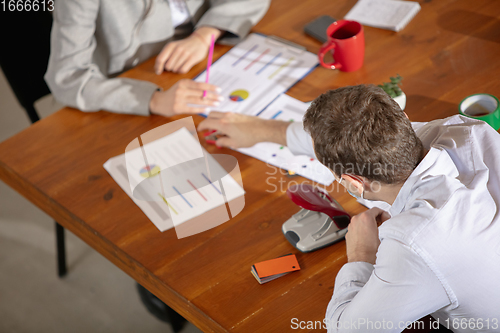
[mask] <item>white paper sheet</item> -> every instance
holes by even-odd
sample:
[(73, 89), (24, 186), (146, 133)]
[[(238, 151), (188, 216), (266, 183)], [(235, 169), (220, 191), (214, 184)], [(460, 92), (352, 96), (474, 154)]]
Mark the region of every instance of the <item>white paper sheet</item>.
[[(219, 111), (228, 111), (252, 115), (256, 115), (261, 111), (279, 95), (287, 90), (311, 71), (318, 63), (317, 55), (307, 51), (299, 49), (258, 34), (250, 34), (246, 39), (234, 47), (211, 66), (209, 82), (220, 87), (225, 98), (221, 105), (211, 109)], [(206, 72), (202, 72), (194, 81), (205, 82)]]
[(354, 6), (346, 15), (343, 19), (356, 21), (364, 25), (376, 27), (395, 31), (399, 31), (405, 27), (410, 21), (420, 10), (420, 6), (418, 2), (410, 1), (386, 0), (359, 0)]
[[(160, 231), (167, 230), (245, 194), (243, 188), (230, 176), (222, 168), (200, 145), (198, 141), (192, 136), (186, 128), (182, 128), (176, 132), (110, 159), (103, 166), (127, 194), (149, 218)], [(216, 174), (225, 176), (218, 179), (213, 179)]]

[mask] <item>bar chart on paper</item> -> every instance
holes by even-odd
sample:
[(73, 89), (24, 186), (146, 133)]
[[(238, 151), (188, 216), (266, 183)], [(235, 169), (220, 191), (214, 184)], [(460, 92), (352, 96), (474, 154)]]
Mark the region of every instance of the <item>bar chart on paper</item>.
[[(287, 170), (293, 174), (297, 174), (323, 185), (330, 185), (334, 180), (332, 173), (316, 159), (312, 156), (298, 155), (294, 155), (289, 148), (275, 143), (265, 142), (261, 142), (249, 148), (244, 148), (238, 149), (238, 151), (263, 161), (271, 165)], [(301, 122), (309, 104), (295, 99), (283, 93), (258, 116), (265, 119), (273, 119), (292, 122)]]
[[(279, 95), (290, 88), (294, 84), (310, 72), (318, 64), (317, 55), (257, 34), (250, 34), (245, 40), (234, 47), (211, 66), (210, 83), (216, 85), (222, 89), (221, 94), (226, 98), (216, 110), (221, 111), (229, 111), (252, 115), (256, 115), (261, 111)], [(203, 73), (194, 80), (201, 82), (206, 75)]]
[(110, 159), (104, 164), (105, 168), (120, 186), (157, 227), (161, 231), (177, 226), (210, 210), (245, 194), (243, 188), (205, 151), (187, 129), (183, 128), (164, 137), (129, 151), (122, 155)]

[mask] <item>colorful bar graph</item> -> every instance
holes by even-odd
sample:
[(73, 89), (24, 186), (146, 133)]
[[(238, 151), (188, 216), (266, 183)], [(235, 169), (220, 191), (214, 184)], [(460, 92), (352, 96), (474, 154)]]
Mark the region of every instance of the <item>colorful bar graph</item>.
[(266, 68), (277, 60), (282, 54), (281, 52), (279, 53), (272, 59), (260, 69), (260, 70), (256, 72), (257, 76), (259, 74)]
[(272, 79), (275, 76), (283, 69), (289, 65), (294, 59), (294, 57), (291, 57), (286, 63), (282, 65), (272, 74), (268, 77), (268, 79)]
[(189, 201), (179, 192), (175, 186), (172, 186), (173, 188), (177, 193), (177, 194), (181, 196), (188, 205), (192, 208), (193, 208), (193, 207)]
[(178, 214), (176, 210), (175, 210), (165, 198), (164, 196), (159, 193), (158, 194), (168, 206), (177, 216)]
[(263, 52), (248, 65), (244, 68), (245, 72), (247, 70), (257, 62), (265, 55), (270, 52), (270, 50), (269, 48), (267, 49)]
[(206, 202), (208, 200), (203, 195), (192, 183), (188, 178), (187, 181), (198, 193)]
[(219, 192), (219, 194), (223, 194), (220, 191), (210, 180), (204, 173), (201, 173), (202, 175), (209, 183), (210, 184), (214, 187), (217, 192)]
[(275, 119), (283, 112), (281, 110), (279, 111), (271, 117), (271, 119)]
[(255, 45), (242, 56), (233, 63), (232, 66), (236, 66), (239, 62), (243, 60), (252, 52), (258, 47), (258, 44)]

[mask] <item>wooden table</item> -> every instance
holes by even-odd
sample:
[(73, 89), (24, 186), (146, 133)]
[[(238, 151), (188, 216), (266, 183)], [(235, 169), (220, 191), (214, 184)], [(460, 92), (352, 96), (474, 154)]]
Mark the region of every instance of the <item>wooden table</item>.
[[(243, 177), (246, 205), (243, 211), (229, 222), (203, 233), (179, 240), (172, 229), (161, 234), (111, 178), (102, 166), (107, 159), (123, 153), (127, 144), (142, 133), (179, 117), (169, 119), (158, 116), (144, 117), (112, 114), (107, 112), (85, 113), (66, 107), (0, 144), (0, 178), (79, 237), (201, 329), (208, 332), (291, 332), (291, 318), (307, 321), (322, 320), (333, 290), (335, 275), (346, 261), (345, 242), (308, 254), (301, 254), (289, 244), (281, 233), (281, 224), (299, 209), (283, 194), (288, 184), (305, 179), (277, 174), (269, 182), (283, 188), (276, 191), (265, 181), (272, 169), (261, 162), (230, 150), (217, 150), (212, 146), (204, 145), (209, 152), (231, 154), (237, 157)], [(366, 48), (365, 66), (357, 72), (348, 73), (318, 68), (291, 89), (287, 94), (304, 101), (311, 100), (327, 89), (364, 83), (380, 83), (399, 72), (404, 78), (404, 90), (408, 96), (406, 112), (413, 121), (427, 121), (456, 114), (458, 103), (468, 95), (481, 92), (500, 96), (500, 2), (493, 0), (439, 0), (420, 1), (422, 9), (403, 31), (397, 33), (365, 26)], [(323, 1), (319, 0), (274, 0), (264, 19), (253, 30), (257, 32), (276, 35), (305, 46), (312, 52), (318, 52), (320, 44), (302, 33), (304, 25), (320, 15), (328, 14), (337, 18), (342, 18), (354, 4), (354, 0)], [(297, 254), (302, 270), (260, 286), (249, 272), (253, 263), (291, 252)], [(167, 88), (182, 77), (193, 77), (204, 69), (206, 62), (198, 64), (186, 75), (163, 74), (154, 75), (152, 59), (128, 72), (123, 76), (152, 81)], [(333, 196), (353, 215), (364, 209), (335, 185), (328, 188)], [(228, 47), (216, 46), (215, 59), (227, 51)], [(203, 118), (195, 116), (196, 124)]]

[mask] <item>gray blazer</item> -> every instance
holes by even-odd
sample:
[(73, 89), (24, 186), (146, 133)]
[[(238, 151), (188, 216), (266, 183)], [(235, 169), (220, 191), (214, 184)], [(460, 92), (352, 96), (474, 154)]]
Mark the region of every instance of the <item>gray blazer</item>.
[[(167, 0), (59, 0), (55, 2), (54, 20), (51, 37), (51, 52), (45, 79), (55, 98), (64, 104), (86, 111), (108, 110), (112, 112), (148, 115), (150, 98), (158, 87), (150, 82), (126, 78), (115, 78), (116, 75), (157, 54), (168, 41), (185, 37), (172, 27), (170, 9)], [(221, 41), (228, 43), (234, 43), (245, 36), (249, 31), (265, 14), (270, 4), (270, 0), (185, 0), (193, 22), (196, 27), (205, 25), (215, 27), (228, 32)]]

